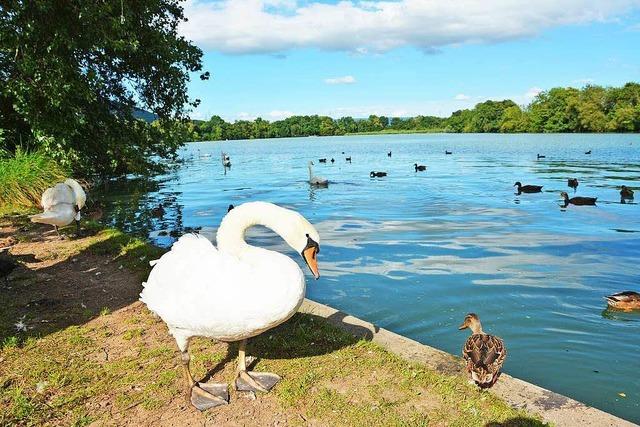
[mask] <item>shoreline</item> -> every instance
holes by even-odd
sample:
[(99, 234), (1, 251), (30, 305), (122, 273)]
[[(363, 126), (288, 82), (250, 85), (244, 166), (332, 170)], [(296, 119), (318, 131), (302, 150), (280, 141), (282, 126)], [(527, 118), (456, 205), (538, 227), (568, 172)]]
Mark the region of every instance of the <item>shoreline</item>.
[[(544, 421), (560, 426), (611, 426), (630, 427), (638, 425), (629, 421), (547, 389), (509, 375), (503, 372), (495, 385), (489, 391), (505, 401), (513, 407), (527, 410), (541, 416)], [(400, 335), (321, 303), (306, 299), (300, 311), (317, 315), (325, 318), (331, 323), (353, 334), (370, 340), (408, 361), (422, 363), (441, 373), (457, 373), (465, 376), (464, 361), (459, 357)]]
[(533, 135), (571, 135), (594, 136), (612, 135), (629, 136), (640, 136), (640, 132), (451, 132), (443, 130), (429, 130), (399, 131), (393, 130), (391, 131), (377, 131), (353, 133), (348, 133), (340, 135), (318, 135), (298, 136), (276, 137), (241, 139), (229, 139), (207, 140), (187, 141), (183, 144), (202, 143), (215, 143), (222, 142), (272, 140), (293, 139), (316, 138), (351, 137), (364, 136), (406, 135), (497, 135), (510, 136)]

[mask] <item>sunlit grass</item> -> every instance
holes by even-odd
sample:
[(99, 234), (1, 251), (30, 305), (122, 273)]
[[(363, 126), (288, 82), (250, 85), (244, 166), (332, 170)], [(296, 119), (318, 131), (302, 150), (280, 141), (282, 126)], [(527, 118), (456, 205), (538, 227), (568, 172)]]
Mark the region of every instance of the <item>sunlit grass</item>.
[(28, 207), (38, 205), (42, 194), (44, 190), (56, 183), (64, 180), (68, 175), (68, 171), (43, 153), (39, 152), (33, 152), (29, 153), (19, 150), (13, 155), (8, 155), (5, 151), (0, 151), (0, 206)]

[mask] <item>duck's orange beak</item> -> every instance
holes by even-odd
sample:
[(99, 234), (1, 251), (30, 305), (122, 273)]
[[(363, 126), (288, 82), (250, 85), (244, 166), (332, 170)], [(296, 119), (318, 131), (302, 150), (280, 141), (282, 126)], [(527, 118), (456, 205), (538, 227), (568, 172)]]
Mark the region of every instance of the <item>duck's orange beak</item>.
[(317, 263), (316, 255), (317, 251), (316, 247), (312, 246), (305, 249), (302, 253), (303, 258), (308, 266), (314, 277), (317, 280), (320, 276)]

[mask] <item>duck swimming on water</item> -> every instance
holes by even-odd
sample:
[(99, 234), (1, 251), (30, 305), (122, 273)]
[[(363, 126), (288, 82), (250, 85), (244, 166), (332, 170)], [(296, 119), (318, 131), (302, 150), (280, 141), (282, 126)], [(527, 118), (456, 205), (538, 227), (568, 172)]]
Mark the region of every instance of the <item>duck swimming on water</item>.
[(569, 178), (567, 182), (568, 187), (573, 188), (575, 193), (578, 186), (579, 186), (579, 182), (577, 178)]
[(414, 167), (416, 172), (421, 171), (425, 171), (427, 167), (423, 165), (419, 165), (416, 163), (415, 162)]
[(577, 205), (596, 205), (597, 198), (589, 197), (577, 197), (569, 198), (567, 192), (561, 192), (561, 196), (565, 202), (564, 207), (566, 207), (570, 204)]
[(541, 192), (543, 186), (529, 185), (524, 185), (524, 186), (518, 181), (513, 185), (517, 187), (518, 193), (518, 194), (523, 193), (536, 193)]
[(607, 296), (604, 298), (607, 300), (607, 304), (612, 308), (626, 311), (636, 310), (640, 310), (640, 293), (632, 291), (624, 291), (618, 293)]
[(622, 185), (621, 188), (620, 195), (622, 199), (633, 199), (634, 197), (634, 191), (624, 185)]
[(537, 159), (542, 159), (547, 157), (545, 155), (537, 154)]
[(385, 172), (381, 172), (371, 171), (370, 173), (370, 177), (383, 177), (387, 176), (387, 173)]

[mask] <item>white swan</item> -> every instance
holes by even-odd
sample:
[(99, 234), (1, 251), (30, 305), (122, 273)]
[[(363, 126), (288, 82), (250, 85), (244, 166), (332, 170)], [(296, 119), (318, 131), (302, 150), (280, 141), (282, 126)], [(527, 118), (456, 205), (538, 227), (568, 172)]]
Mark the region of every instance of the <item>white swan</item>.
[(190, 373), (188, 347), (190, 338), (196, 336), (210, 337), (227, 342), (240, 341), (238, 360), (238, 375), (235, 381), (236, 390), (268, 392), (280, 378), (276, 374), (247, 372), (245, 362), (246, 340), (282, 323), (295, 313), (304, 299), (305, 283), (303, 272), (292, 259), (280, 253), (248, 245), (244, 239), (245, 231), (255, 225), (264, 225), (279, 234), (296, 252), (301, 254), (316, 279), (319, 277), (316, 255), (319, 251), (319, 236), (315, 228), (299, 213), (265, 202), (251, 202), (240, 205), (229, 211), (222, 221), (217, 233), (218, 249), (204, 237), (196, 234), (185, 235), (172, 245), (171, 250), (156, 261), (140, 296), (149, 309), (161, 317), (168, 326), (170, 334), (176, 339), (188, 384), (187, 395), (196, 408), (203, 410), (228, 403), (227, 384), (207, 384), (195, 382)]
[(72, 179), (66, 179), (63, 183), (59, 183), (54, 186), (44, 191), (41, 200), (41, 206), (45, 209), (43, 213), (30, 216), (31, 221), (34, 222), (53, 225), (57, 234), (59, 228), (71, 224), (75, 219), (78, 234), (80, 230), (80, 211), (84, 207), (86, 200), (86, 194), (78, 182)]
[(309, 182), (311, 185), (318, 186), (327, 186), (329, 182), (328, 181), (327, 179), (320, 177), (314, 176), (312, 166), (315, 164), (311, 161), (310, 160), (308, 164), (309, 176)]

